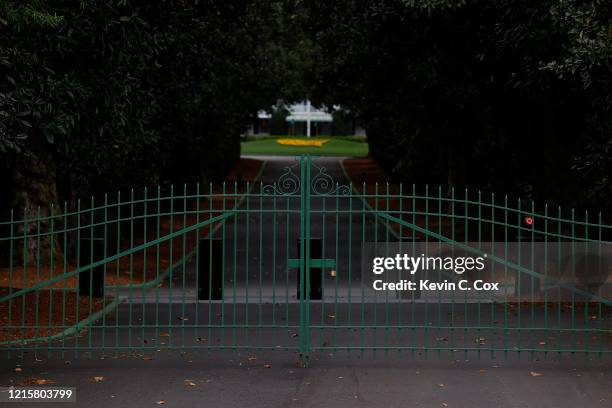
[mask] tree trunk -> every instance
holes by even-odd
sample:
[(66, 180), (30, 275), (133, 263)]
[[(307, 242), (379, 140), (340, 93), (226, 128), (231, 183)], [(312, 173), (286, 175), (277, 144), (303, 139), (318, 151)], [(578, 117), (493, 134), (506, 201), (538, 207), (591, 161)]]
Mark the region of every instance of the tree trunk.
[[(61, 252), (57, 236), (52, 238), (51, 234), (40, 234), (63, 228), (61, 218), (57, 217), (61, 212), (58, 202), (56, 185), (55, 168), (46, 161), (31, 157), (21, 157), (12, 170), (12, 181), (15, 188), (15, 193), (12, 204), (15, 211), (15, 221), (20, 220), (14, 225), (13, 236), (22, 238), (13, 240), (13, 251), (14, 261), (21, 263), (26, 262), (30, 265), (40, 262), (40, 264), (48, 264), (51, 258), (52, 250), (56, 258)], [(52, 215), (56, 217), (49, 218)]]

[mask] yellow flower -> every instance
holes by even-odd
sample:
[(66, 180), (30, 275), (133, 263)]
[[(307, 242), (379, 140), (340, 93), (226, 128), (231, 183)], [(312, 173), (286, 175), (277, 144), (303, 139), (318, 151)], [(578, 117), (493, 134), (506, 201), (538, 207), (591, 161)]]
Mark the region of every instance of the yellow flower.
[(306, 146), (321, 147), (329, 141), (329, 139), (311, 139), (313, 140), (299, 139), (284, 138), (280, 139), (277, 139), (277, 143), (282, 145), (297, 146)]

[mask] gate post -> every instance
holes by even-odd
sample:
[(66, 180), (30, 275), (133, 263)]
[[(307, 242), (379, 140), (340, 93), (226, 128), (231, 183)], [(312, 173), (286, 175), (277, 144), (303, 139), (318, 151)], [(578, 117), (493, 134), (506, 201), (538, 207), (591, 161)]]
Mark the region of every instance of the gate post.
[(300, 228), (299, 251), (300, 266), (299, 281), (299, 317), (300, 321), (299, 330), (299, 348), (301, 365), (305, 367), (308, 363), (310, 350), (309, 294), (310, 288), (309, 276), (310, 260), (310, 245), (305, 244), (310, 242), (310, 202), (309, 198), (310, 186), (310, 160), (308, 156), (300, 156)]

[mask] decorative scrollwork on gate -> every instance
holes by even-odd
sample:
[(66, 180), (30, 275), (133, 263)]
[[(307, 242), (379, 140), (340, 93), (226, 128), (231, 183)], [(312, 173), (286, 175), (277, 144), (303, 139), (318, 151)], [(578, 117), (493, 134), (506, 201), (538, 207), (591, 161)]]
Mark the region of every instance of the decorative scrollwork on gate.
[(290, 195), (295, 195), (299, 193), (301, 184), (300, 177), (293, 171), (300, 163), (296, 163), (292, 165), (284, 168), (284, 173), (279, 177), (275, 183), (269, 184), (263, 186), (263, 193), (266, 195), (281, 195), (285, 196)]
[(333, 177), (327, 173), (326, 168), (322, 166), (320, 167), (313, 163), (312, 165), (318, 172), (311, 179), (311, 190), (313, 195), (350, 195), (350, 187), (346, 185), (341, 185), (334, 181)]
[(308, 160), (297, 162), (284, 168), (283, 174), (272, 184), (268, 184), (264, 185), (262, 190), (264, 195), (278, 195), (282, 196), (299, 195), (302, 182), (299, 173), (300, 165), (312, 165), (315, 174), (310, 179), (310, 190), (313, 195), (337, 195), (348, 196), (351, 192), (350, 186), (338, 184), (323, 166), (319, 167), (313, 162)]

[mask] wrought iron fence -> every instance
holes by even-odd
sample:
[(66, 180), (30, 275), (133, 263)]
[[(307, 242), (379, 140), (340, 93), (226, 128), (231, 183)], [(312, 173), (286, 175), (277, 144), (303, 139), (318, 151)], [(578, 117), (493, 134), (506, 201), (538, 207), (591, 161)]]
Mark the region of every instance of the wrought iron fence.
[[(612, 226), (605, 224), (601, 214), (569, 212), (493, 195), (415, 186), (341, 183), (345, 175), (328, 170), (311, 157), (301, 157), (273, 183), (237, 183), (189, 187), (124, 192), (76, 203), (76, 208), (29, 209), (0, 223), (0, 248), (3, 262), (0, 269), (0, 349), (10, 356), (28, 351), (124, 353), (179, 349), (276, 349), (292, 351), (306, 357), (313, 352), (371, 351), (429, 355), (478, 353), (490, 355), (587, 353), (602, 356), (612, 353), (611, 286), (609, 254)], [(449, 290), (375, 290), (368, 255), (372, 248), (385, 254), (408, 253), (416, 255), (469, 253), (488, 256), (487, 271), (462, 276), (438, 268), (427, 272), (429, 281), (458, 283), (463, 277), (471, 284), (486, 272), (487, 280), (498, 283), (500, 290), (481, 293)], [(396, 271), (386, 277), (392, 282), (425, 277)]]

